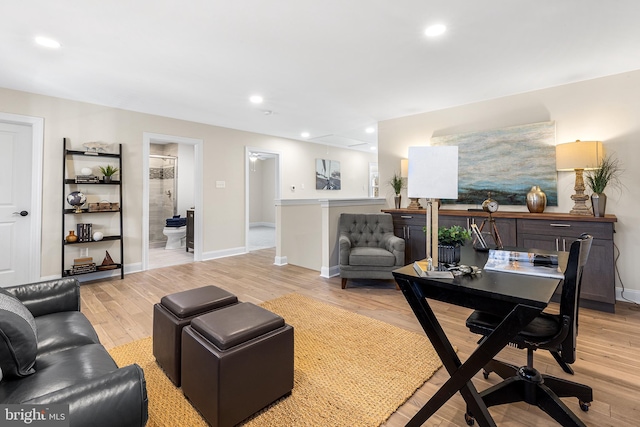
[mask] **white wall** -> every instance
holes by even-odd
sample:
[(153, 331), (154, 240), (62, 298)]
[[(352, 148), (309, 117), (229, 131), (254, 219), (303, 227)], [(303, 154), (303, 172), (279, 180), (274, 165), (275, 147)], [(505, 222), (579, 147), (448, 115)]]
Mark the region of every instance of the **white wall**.
[[(640, 281), (634, 266), (640, 256), (640, 227), (637, 222), (640, 209), (640, 168), (635, 166), (640, 160), (640, 70), (622, 74), (463, 106), (379, 122), (379, 166), (381, 182), (387, 181), (393, 173), (399, 169), (401, 159), (407, 157), (408, 146), (428, 145), (430, 137), (498, 128), (552, 120), (556, 121), (556, 142), (561, 143), (582, 140), (600, 140), (604, 142), (605, 151), (618, 157), (626, 169), (622, 179), (625, 187), (621, 193), (611, 189), (606, 192), (608, 196), (607, 213), (616, 215), (618, 219), (614, 241), (620, 251), (618, 263), (621, 282), (616, 277), (616, 285), (619, 292), (623, 283), (628, 292), (624, 296), (640, 301)], [(575, 174), (561, 171), (558, 175), (558, 192), (559, 206), (547, 208), (548, 212), (568, 212), (574, 204), (570, 197), (573, 193)], [(525, 206), (511, 207), (502, 206), (502, 210), (526, 210)], [(387, 195), (389, 206), (393, 206), (390, 195), (383, 190), (381, 196)]]
[[(368, 162), (377, 161), (376, 155), (208, 125), (129, 111), (0, 88), (0, 111), (45, 118), (44, 136), (42, 250), (41, 275), (45, 277), (60, 275), (60, 241), (62, 234), (60, 216), (63, 200), (61, 192), (63, 138), (68, 137), (72, 148), (82, 148), (83, 142), (94, 141), (123, 144), (123, 192), (125, 263), (127, 272), (140, 268), (142, 256), (142, 181), (142, 145), (144, 132), (203, 139), (204, 188), (203, 195), (203, 225), (203, 259), (211, 258), (221, 254), (242, 252), (245, 244), (245, 146), (281, 152), (282, 171), (281, 198), (329, 197), (326, 192), (315, 191), (314, 185), (315, 157), (342, 161), (343, 190), (331, 192), (334, 197), (366, 197)], [(300, 189), (293, 193), (286, 188), (293, 183)], [(216, 188), (215, 181), (225, 181), (225, 188)]]

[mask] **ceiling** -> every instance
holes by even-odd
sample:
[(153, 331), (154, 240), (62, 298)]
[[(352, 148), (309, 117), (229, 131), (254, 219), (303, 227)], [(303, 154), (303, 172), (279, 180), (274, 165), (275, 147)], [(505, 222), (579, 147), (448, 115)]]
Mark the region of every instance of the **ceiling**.
[[(309, 132), (308, 141), (367, 150), (377, 145), (377, 134), (364, 132), (379, 121), (640, 69), (640, 2), (636, 0), (552, 0), (532, 1), (495, 0), (473, 1), (451, 0), (188, 0), (87, 0), (25, 0), (3, 2), (0, 35), (0, 87), (25, 91), (304, 141), (301, 132)], [(60, 50), (47, 49), (34, 44), (34, 36), (48, 36), (62, 43)], [(448, 30), (438, 38), (426, 38), (424, 28), (435, 23), (444, 23)], [(261, 94), (265, 101), (258, 106), (249, 102), (250, 95)]]

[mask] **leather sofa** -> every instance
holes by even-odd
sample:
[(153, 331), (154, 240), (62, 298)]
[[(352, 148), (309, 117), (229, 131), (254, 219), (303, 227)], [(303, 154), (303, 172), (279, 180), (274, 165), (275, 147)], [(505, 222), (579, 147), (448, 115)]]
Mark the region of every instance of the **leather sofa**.
[(69, 426), (144, 426), (148, 418), (148, 401), (143, 370), (137, 364), (119, 368), (104, 347), (100, 344), (97, 334), (88, 320), (80, 311), (80, 286), (75, 278), (60, 279), (16, 286), (0, 289), (0, 367), (2, 371), (0, 383), (0, 404), (69, 404)]

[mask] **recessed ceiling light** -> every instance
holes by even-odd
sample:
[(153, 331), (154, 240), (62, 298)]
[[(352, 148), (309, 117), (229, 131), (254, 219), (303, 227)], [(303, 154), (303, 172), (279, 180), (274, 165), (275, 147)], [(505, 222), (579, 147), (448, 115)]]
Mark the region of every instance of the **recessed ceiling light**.
[(310, 137), (310, 133), (308, 132), (302, 132), (301, 135), (302, 138), (308, 138)]
[(365, 129), (365, 132), (370, 134), (375, 132), (375, 128), (371, 127), (369, 127)]
[(259, 104), (263, 102), (263, 97), (259, 95), (254, 95), (249, 98), (251, 102), (255, 104)]
[(425, 35), (429, 37), (433, 37), (441, 35), (446, 31), (446, 26), (442, 24), (436, 24), (428, 27), (425, 31)]
[(39, 37), (35, 37), (35, 42), (40, 45), (44, 47), (53, 48), (55, 49), (60, 48), (61, 44), (57, 41), (53, 39), (45, 37), (37, 36)]
[(371, 145), (370, 150), (374, 151), (378, 149), (376, 148), (378, 147), (372, 146)]

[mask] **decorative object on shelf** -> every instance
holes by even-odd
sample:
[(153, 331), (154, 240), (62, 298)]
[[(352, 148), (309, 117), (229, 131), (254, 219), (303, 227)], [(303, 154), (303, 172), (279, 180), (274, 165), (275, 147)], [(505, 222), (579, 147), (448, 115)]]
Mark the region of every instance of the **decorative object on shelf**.
[[(493, 213), (497, 212), (499, 208), (498, 202), (491, 197), (491, 192), (488, 192), (488, 197), (482, 204), (482, 209), (489, 214), (488, 218), (484, 219), (481, 225), (478, 230), (478, 234), (482, 234), (484, 228), (487, 223), (490, 229), (487, 234), (492, 239), (496, 249), (503, 249), (503, 244), (496, 225), (495, 220)], [(475, 249), (481, 250), (480, 249), (484, 250), (488, 249), (488, 245), (486, 243), (486, 237), (485, 239), (485, 243), (482, 248), (475, 246)]]
[(103, 178), (103, 182), (108, 183), (112, 182), (112, 179), (113, 175), (119, 171), (119, 167), (113, 167), (112, 165), (108, 165), (106, 166), (99, 166), (100, 171), (102, 172), (104, 176)]
[(81, 170), (81, 174), (87, 176), (92, 175), (92, 169), (88, 167), (83, 167)]
[(408, 198), (427, 198), (426, 217), (426, 255), (432, 266), (438, 266), (438, 209), (433, 207), (437, 199), (458, 199), (458, 146), (417, 146), (408, 148), (409, 163), (413, 166), (409, 169), (408, 184)]
[(101, 201), (94, 203), (89, 203), (88, 212), (114, 212), (119, 211), (120, 206), (118, 202)]
[(607, 197), (604, 191), (607, 186), (611, 184), (612, 187), (620, 188), (622, 184), (619, 179), (623, 171), (618, 160), (610, 156), (605, 156), (600, 162), (597, 169), (587, 171), (586, 180), (588, 187), (592, 190), (591, 200), (594, 216), (599, 217), (604, 217), (605, 215)]
[(105, 149), (108, 145), (109, 144), (98, 142), (88, 142), (83, 144), (87, 151), (87, 154), (103, 152), (107, 151)]
[(70, 274), (73, 275), (88, 273), (96, 271), (96, 265), (93, 261), (93, 257), (85, 257), (79, 258), (74, 259), (74, 263), (70, 271)]
[(341, 190), (341, 181), (340, 162), (326, 159), (316, 159), (316, 190)]
[(104, 237), (103, 233), (98, 231), (95, 231), (92, 236), (94, 241), (101, 241)]
[(543, 213), (546, 207), (547, 199), (546, 195), (538, 185), (534, 185), (528, 193), (526, 197), (527, 205), (529, 212), (534, 213)]
[(66, 199), (68, 204), (75, 208), (75, 213), (83, 213), (81, 208), (86, 202), (86, 196), (82, 192), (78, 191), (74, 191), (67, 195)]
[(582, 141), (578, 140), (574, 142), (562, 144), (556, 146), (556, 167), (557, 171), (575, 171), (576, 175), (574, 189), (576, 193), (570, 197), (575, 203), (570, 213), (580, 215), (593, 215), (586, 203), (590, 196), (584, 194), (585, 188), (583, 174), (584, 170), (591, 170), (595, 168), (600, 164), (604, 154), (602, 142), (598, 141)]
[(74, 243), (78, 241), (78, 237), (75, 233), (74, 230), (70, 230), (68, 235), (65, 238), (66, 242), (69, 243)]
[(118, 267), (118, 266), (113, 260), (110, 255), (108, 251), (105, 251), (105, 257), (102, 262), (102, 263), (99, 267), (98, 265), (98, 270), (105, 270), (114, 269)]
[(471, 240), (471, 232), (463, 227), (456, 225), (449, 227), (440, 227), (438, 230), (438, 261), (442, 264), (456, 264), (460, 262), (460, 247), (464, 245), (466, 241)]
[[(401, 177), (406, 180), (408, 177), (409, 163), (408, 159), (402, 159), (401, 162)], [(412, 210), (415, 209), (425, 209), (420, 205), (419, 200), (419, 198), (410, 198), (410, 202), (407, 208)]]
[(401, 202), (401, 192), (406, 186), (406, 181), (401, 175), (396, 172), (394, 172), (393, 176), (389, 179), (388, 183), (393, 189), (395, 194), (394, 199), (395, 208), (400, 210)]
[(76, 227), (77, 229), (77, 235), (79, 240), (77, 241), (82, 242), (87, 242), (91, 241), (92, 229), (92, 224), (90, 223), (78, 223)]

